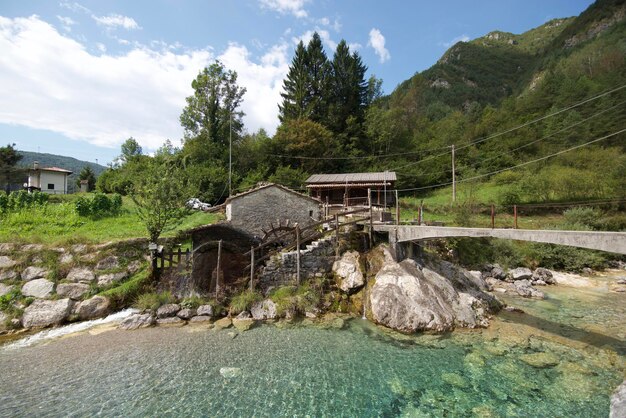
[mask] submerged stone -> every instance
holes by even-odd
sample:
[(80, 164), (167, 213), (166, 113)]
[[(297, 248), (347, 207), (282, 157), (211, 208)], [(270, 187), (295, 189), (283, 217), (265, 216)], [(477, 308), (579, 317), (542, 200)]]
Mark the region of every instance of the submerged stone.
[(252, 319), (238, 319), (236, 318), (232, 320), (232, 322), (233, 326), (238, 330), (243, 332), (248, 330), (254, 326), (256, 322)]
[(228, 328), (232, 326), (232, 322), (231, 318), (226, 317), (215, 321), (214, 326), (215, 324), (215, 329), (219, 330)]
[(443, 373), (441, 377), (445, 382), (452, 385), (460, 388), (464, 388), (468, 387), (468, 383), (467, 380), (460, 375), (456, 373)]
[(219, 371), (221, 375), (225, 378), (234, 378), (239, 376), (243, 373), (242, 372), (240, 368), (232, 367), (221, 367)]
[(157, 325), (162, 326), (181, 326), (185, 325), (186, 322), (180, 318), (176, 316), (172, 317), (162, 318), (157, 319)]
[(120, 323), (119, 328), (125, 330), (132, 330), (149, 327), (154, 325), (156, 321), (155, 317), (151, 314), (136, 314), (129, 317), (125, 319)]
[(520, 360), (536, 368), (544, 368), (551, 367), (555, 366), (559, 364), (559, 358), (555, 355), (551, 353), (547, 352), (539, 352), (541, 353), (524, 354), (520, 356)]

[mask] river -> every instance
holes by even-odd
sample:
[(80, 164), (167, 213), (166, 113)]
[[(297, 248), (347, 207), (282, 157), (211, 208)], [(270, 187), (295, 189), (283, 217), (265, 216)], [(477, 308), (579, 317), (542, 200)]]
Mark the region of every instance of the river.
[(310, 325), (262, 325), (242, 333), (231, 330), (216, 331), (200, 325), (177, 328), (154, 328), (136, 331), (123, 331), (104, 326), (24, 347), (7, 344), (0, 348), (0, 416), (333, 416), (485, 417), (508, 416), (531, 417), (608, 417), (610, 393), (624, 380), (626, 345), (626, 294), (611, 292), (605, 284), (611, 277), (599, 278), (594, 288), (545, 287), (548, 298), (543, 301), (506, 297), (507, 302), (523, 309), (526, 313), (502, 312), (487, 330), (456, 331), (450, 334), (405, 336), (381, 329), (360, 318), (351, 319), (343, 330)]

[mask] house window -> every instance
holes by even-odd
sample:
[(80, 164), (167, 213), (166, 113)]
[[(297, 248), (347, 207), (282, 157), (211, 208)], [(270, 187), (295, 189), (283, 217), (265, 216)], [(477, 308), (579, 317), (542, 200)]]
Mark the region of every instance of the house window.
[(48, 190), (54, 190), (55, 188), (54, 184), (49, 183), (47, 187)]

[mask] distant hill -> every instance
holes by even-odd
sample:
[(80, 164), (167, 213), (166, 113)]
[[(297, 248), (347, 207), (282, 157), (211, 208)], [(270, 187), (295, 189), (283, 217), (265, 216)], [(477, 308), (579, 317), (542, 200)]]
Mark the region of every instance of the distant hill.
[(71, 157), (64, 156), (45, 153), (41, 153), (24, 151), (18, 151), (23, 157), (18, 165), (24, 167), (32, 167), (35, 161), (39, 162), (40, 167), (58, 167), (72, 171), (68, 181), (68, 192), (74, 192), (76, 187), (75, 184), (75, 180), (83, 167), (88, 166), (93, 170), (96, 176), (100, 175), (107, 167), (95, 163), (84, 161)]

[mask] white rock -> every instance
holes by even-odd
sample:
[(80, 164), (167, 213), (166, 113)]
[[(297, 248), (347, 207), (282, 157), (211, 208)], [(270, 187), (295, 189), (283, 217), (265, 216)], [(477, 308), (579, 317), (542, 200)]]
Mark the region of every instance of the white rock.
[(221, 375), (225, 378), (234, 378), (240, 376), (242, 372), (240, 368), (232, 367), (221, 367), (219, 371)]
[(0, 296), (3, 296), (11, 292), (15, 287), (16, 286), (5, 285), (1, 283), (0, 284)]
[(80, 303), (77, 308), (76, 312), (80, 320), (89, 320), (104, 317), (108, 313), (110, 306), (110, 302), (106, 297), (100, 296), (93, 296), (93, 297)]
[(0, 256), (0, 268), (10, 268), (16, 265), (18, 263), (10, 258), (11, 257), (6, 256)]
[(365, 283), (364, 277), (360, 267), (359, 258), (359, 253), (355, 251), (349, 251), (344, 253), (342, 257), (333, 264), (332, 272), (340, 279), (339, 287), (342, 291), (349, 293), (363, 286)]
[(593, 280), (581, 276), (576, 274), (568, 273), (561, 272), (551, 271), (553, 280), (559, 285), (574, 287), (592, 287), (596, 284)]
[(56, 289), (56, 293), (60, 296), (64, 297), (68, 297), (75, 300), (81, 299), (85, 294), (89, 292), (90, 288), (89, 284), (81, 283), (63, 283), (58, 285)]
[(87, 268), (72, 268), (66, 278), (66, 280), (77, 283), (77, 282), (90, 283), (95, 281), (95, 276), (94, 272)]
[(16, 271), (12, 270), (8, 270), (0, 273), (0, 281), (7, 280), (13, 280), (17, 279), (19, 275), (18, 274)]
[(155, 317), (150, 314), (135, 314), (123, 320), (119, 326), (120, 329), (128, 330), (132, 330), (149, 327), (154, 325), (156, 321)]
[(252, 306), (250, 310), (253, 319), (258, 320), (274, 319), (277, 317), (277, 313), (276, 304), (270, 299), (266, 299), (266, 300), (255, 302)]
[(520, 267), (520, 268), (513, 269), (509, 271), (509, 274), (512, 280), (517, 281), (515, 280), (520, 280), (531, 279), (533, 275), (533, 272), (529, 269), (524, 267)]
[(98, 281), (98, 286), (102, 287), (112, 285), (110, 284), (115, 283), (125, 279), (128, 276), (126, 272), (120, 272), (118, 273), (112, 273), (99, 275), (97, 279)]
[(68, 298), (54, 301), (48, 300), (36, 300), (29, 306), (25, 310), (22, 319), (22, 324), (25, 328), (42, 327), (53, 325), (58, 325), (65, 321), (71, 310), (73, 302)]
[(610, 413), (609, 418), (622, 418), (626, 417), (626, 380), (624, 380), (620, 386), (615, 390), (611, 398), (610, 407)]
[(54, 283), (46, 279), (36, 279), (28, 282), (23, 285), (21, 292), (24, 296), (29, 296), (39, 298), (45, 298), (50, 297), (54, 289)]
[(29, 266), (31, 267), (27, 267), (22, 273), (21, 276), (22, 280), (27, 281), (33, 280), (35, 279), (44, 278), (48, 275), (48, 271), (45, 268), (33, 266)]

